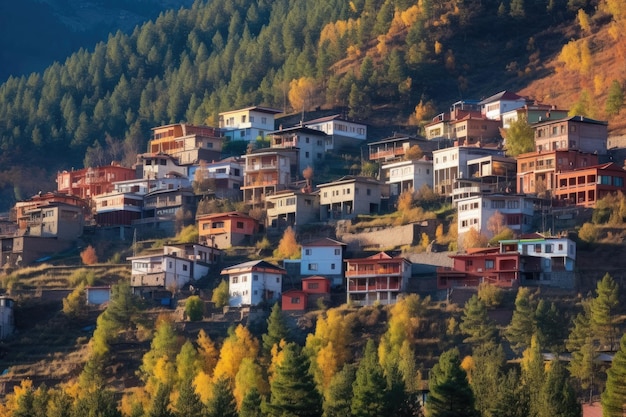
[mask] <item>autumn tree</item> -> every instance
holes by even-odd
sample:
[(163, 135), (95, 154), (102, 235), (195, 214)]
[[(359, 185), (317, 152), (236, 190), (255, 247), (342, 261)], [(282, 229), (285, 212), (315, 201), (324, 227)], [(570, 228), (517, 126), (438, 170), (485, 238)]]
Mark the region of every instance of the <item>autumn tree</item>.
[(185, 314), (187, 318), (191, 321), (198, 321), (202, 320), (204, 312), (204, 303), (199, 296), (195, 295), (188, 298), (185, 303)]
[(140, 370), (143, 377), (146, 382), (148, 391), (155, 392), (158, 388), (159, 384), (170, 385), (174, 379), (175, 371), (175, 358), (178, 351), (178, 341), (172, 323), (166, 319), (160, 319), (157, 324), (156, 331), (151, 342), (150, 350), (144, 354)]
[(476, 248), (487, 247), (489, 239), (483, 234), (474, 227), (471, 227), (468, 231), (464, 233), (462, 238), (463, 242), (463, 248), (467, 249)]
[(87, 312), (86, 307), (85, 286), (81, 283), (66, 297), (62, 300), (63, 306), (62, 310), (64, 314), (73, 319), (83, 318)]
[(300, 249), (300, 245), (297, 243), (295, 231), (289, 226), (285, 231), (279, 243), (277, 248), (274, 252), (274, 257), (285, 259), (297, 259), (301, 257)]
[(288, 99), (295, 112), (309, 110), (316, 105), (317, 96), (315, 80), (310, 77), (300, 77), (302, 78), (295, 79), (290, 82), (289, 87)]
[(618, 115), (624, 103), (624, 94), (622, 86), (617, 80), (613, 80), (609, 88), (608, 95), (606, 101), (605, 108), (607, 115), (612, 116)]
[(404, 157), (405, 160), (418, 160), (422, 158), (424, 154), (423, 153), (422, 149), (417, 145), (413, 145), (406, 150)]
[(212, 375), (214, 369), (219, 357), (219, 352), (216, 347), (215, 344), (202, 328), (198, 334), (196, 341), (198, 348), (198, 353), (202, 371), (206, 372), (207, 374)]
[(240, 324), (235, 329), (229, 332), (229, 336), (225, 339), (220, 350), (220, 355), (214, 370), (214, 381), (225, 375), (230, 381), (234, 382), (241, 363), (244, 358), (256, 358), (259, 351), (259, 342), (251, 333), (249, 329)]
[(98, 263), (98, 259), (95, 248), (93, 246), (89, 245), (80, 253), (81, 261), (86, 265), (93, 265), (97, 263)]
[(229, 285), (227, 280), (222, 280), (219, 284), (213, 291), (211, 301), (215, 306), (217, 308), (221, 308), (228, 305), (230, 300)]
[(511, 121), (508, 128), (504, 129), (503, 136), (505, 140), (505, 147), (507, 155), (514, 157), (524, 153), (535, 151), (534, 129), (529, 124), (525, 116), (520, 116), (517, 120)]

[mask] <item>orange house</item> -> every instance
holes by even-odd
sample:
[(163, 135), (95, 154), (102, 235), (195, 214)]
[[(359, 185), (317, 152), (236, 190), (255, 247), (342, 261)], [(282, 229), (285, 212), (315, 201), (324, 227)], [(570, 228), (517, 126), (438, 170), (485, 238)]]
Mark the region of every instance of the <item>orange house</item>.
[(281, 299), (282, 310), (287, 311), (305, 311), (309, 305), (315, 305), (318, 298), (328, 299), (330, 294), (331, 282), (328, 278), (321, 276), (313, 276), (302, 279), (302, 290), (297, 289), (293, 289), (283, 292)]
[(259, 222), (255, 219), (241, 212), (229, 212), (225, 213), (216, 213), (196, 216), (196, 220), (198, 227), (200, 241), (208, 246), (216, 246), (220, 248), (228, 248), (234, 246), (245, 244), (250, 244), (252, 238), (259, 230)]
[(114, 190), (114, 182), (130, 180), (136, 178), (136, 173), (135, 169), (129, 168), (114, 164), (105, 166), (68, 171), (64, 171), (57, 174), (57, 192), (79, 196), (80, 198), (88, 200), (95, 196), (111, 192)]
[(556, 187), (554, 191), (555, 198), (573, 204), (580, 206), (593, 208), (597, 201), (609, 194), (614, 194), (619, 191), (626, 192), (626, 170), (614, 163), (610, 162), (602, 165), (597, 165), (565, 172), (560, 172), (556, 174)]

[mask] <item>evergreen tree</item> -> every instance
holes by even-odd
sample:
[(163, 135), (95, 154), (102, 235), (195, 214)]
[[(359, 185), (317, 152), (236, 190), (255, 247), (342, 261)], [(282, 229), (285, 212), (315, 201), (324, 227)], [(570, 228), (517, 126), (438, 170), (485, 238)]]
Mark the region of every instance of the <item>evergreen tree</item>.
[(356, 374), (356, 370), (354, 366), (346, 364), (343, 369), (333, 376), (324, 394), (323, 413), (323, 417), (342, 417), (351, 415), (351, 401), (353, 394), (352, 386), (355, 380)]
[(170, 386), (166, 384), (160, 384), (157, 389), (156, 393), (152, 399), (150, 405), (147, 415), (149, 417), (174, 417), (174, 414), (170, 411), (169, 406), (169, 398), (171, 390)]
[(524, 395), (528, 400), (528, 417), (538, 417), (541, 408), (540, 397), (540, 389), (544, 381), (545, 376), (544, 367), (544, 359), (538, 342), (536, 336), (533, 336), (529, 347), (524, 351), (521, 366), (521, 379), (524, 391)]
[(261, 417), (263, 416), (261, 408), (262, 398), (259, 392), (256, 388), (251, 388), (246, 394), (243, 399), (239, 412), (239, 417)]
[(609, 88), (608, 94), (605, 106), (606, 113), (610, 116), (618, 115), (624, 103), (624, 93), (621, 85), (619, 81), (613, 80)]
[(476, 346), (472, 352), (473, 366), (471, 372), (470, 385), (476, 399), (476, 409), (480, 412), (483, 417), (494, 417), (498, 416), (496, 411), (498, 402), (500, 398), (500, 386), (505, 376), (503, 370), (505, 362), (505, 357), (502, 345), (488, 344)]
[(564, 366), (557, 360), (551, 362), (550, 367), (540, 391), (539, 396), (540, 405), (538, 408), (538, 417), (580, 417), (582, 413), (582, 409), (570, 384)]
[(461, 362), (458, 349), (455, 348), (442, 353), (437, 364), (433, 368), (430, 373), (429, 386), (430, 393), (425, 406), (427, 417), (478, 417), (479, 415), (475, 408), (475, 398), (467, 379), (467, 374), (461, 367)]
[(609, 350), (612, 350), (615, 344), (615, 310), (619, 303), (619, 289), (618, 285), (613, 279), (610, 274), (606, 273), (602, 279), (597, 283), (596, 292), (596, 296), (591, 303), (591, 330), (602, 346), (607, 346)]
[(528, 417), (529, 407), (528, 392), (522, 384), (519, 375), (515, 369), (511, 369), (499, 382), (499, 388), (495, 406), (490, 415), (501, 417)]
[(75, 406), (72, 411), (71, 417), (82, 417), (86, 416), (95, 417), (122, 417), (121, 413), (117, 408), (117, 403), (112, 392), (108, 390), (97, 390), (87, 395), (79, 398), (76, 402)]
[(461, 331), (468, 336), (463, 342), (477, 345), (496, 342), (497, 330), (494, 323), (489, 319), (486, 306), (475, 294), (465, 304), (460, 326)]
[(536, 324), (536, 332), (540, 345), (551, 351), (558, 352), (562, 351), (567, 328), (554, 302), (549, 303), (542, 298), (537, 305), (535, 314)]
[(511, 323), (507, 326), (505, 334), (513, 349), (520, 352), (527, 348), (530, 344), (531, 339), (536, 330), (535, 313), (537, 305), (532, 294), (530, 289), (526, 287), (519, 287), (515, 302), (515, 309), (512, 316)]
[(382, 368), (379, 363), (377, 352), (374, 342), (370, 338), (366, 345), (363, 357), (360, 362), (356, 372), (356, 378), (353, 384), (353, 394), (351, 406), (352, 415), (358, 417), (372, 417), (388, 415), (389, 407), (387, 395), (387, 384)]
[(213, 384), (212, 391), (212, 395), (207, 405), (208, 412), (207, 413), (207, 417), (237, 417), (237, 411), (236, 402), (231, 390), (230, 383), (227, 376), (222, 376)]
[(289, 333), (285, 318), (278, 303), (275, 303), (267, 320), (267, 332), (262, 335), (263, 349), (264, 354), (269, 355), (273, 346), (278, 343), (283, 339), (287, 341), (288, 335)]
[(189, 376), (181, 381), (179, 388), (179, 395), (175, 407), (176, 410), (175, 415), (179, 417), (203, 417), (204, 408), (199, 396), (195, 391), (195, 388), (193, 382), (193, 374), (189, 374)]
[(626, 379), (626, 333), (621, 337), (620, 346), (613, 359), (611, 366), (607, 372), (607, 378), (605, 390), (602, 394), (601, 400), (603, 411), (603, 417), (622, 417), (626, 409), (626, 387), (625, 383)]
[(307, 357), (303, 355), (297, 344), (292, 342), (286, 344), (282, 352), (283, 356), (282, 361), (276, 366), (270, 386), (270, 399), (268, 403), (264, 404), (263, 411), (270, 417), (293, 416), (308, 417), (321, 416), (321, 397), (317, 390), (312, 377), (308, 372), (309, 364)]

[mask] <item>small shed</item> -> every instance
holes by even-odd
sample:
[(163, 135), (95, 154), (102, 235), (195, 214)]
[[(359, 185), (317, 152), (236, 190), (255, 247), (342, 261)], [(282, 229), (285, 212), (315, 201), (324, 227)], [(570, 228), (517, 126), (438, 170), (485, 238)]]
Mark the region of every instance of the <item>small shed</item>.
[(96, 306), (101, 305), (110, 301), (111, 291), (111, 286), (89, 286), (85, 288), (87, 305), (92, 306)]
[(283, 292), (281, 297), (282, 309), (284, 311), (305, 311), (307, 308), (307, 293), (304, 291), (296, 289), (291, 289)]

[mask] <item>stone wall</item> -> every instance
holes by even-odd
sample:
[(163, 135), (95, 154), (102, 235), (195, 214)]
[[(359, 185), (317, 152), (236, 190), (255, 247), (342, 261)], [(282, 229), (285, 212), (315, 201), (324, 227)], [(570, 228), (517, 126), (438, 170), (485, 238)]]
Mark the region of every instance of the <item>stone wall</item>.
[(382, 250), (404, 246), (414, 246), (419, 244), (423, 233), (427, 234), (431, 241), (434, 237), (437, 226), (440, 222), (436, 220), (427, 220), (425, 221), (400, 226), (386, 227), (382, 226), (365, 228), (361, 231), (357, 233), (349, 233), (345, 225), (338, 225), (336, 233), (338, 239), (347, 244), (347, 250), (352, 252), (364, 250)]

